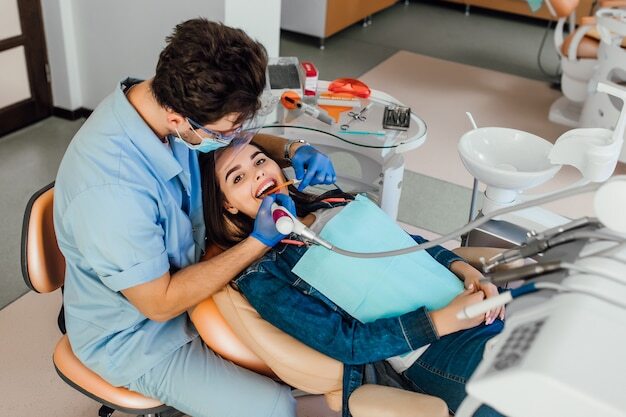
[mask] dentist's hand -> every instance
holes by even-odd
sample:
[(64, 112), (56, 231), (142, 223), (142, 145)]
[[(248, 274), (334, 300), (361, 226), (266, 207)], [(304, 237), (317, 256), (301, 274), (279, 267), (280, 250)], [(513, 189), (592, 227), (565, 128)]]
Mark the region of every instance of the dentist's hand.
[(297, 189), (301, 191), (310, 185), (323, 184), (333, 184), (336, 180), (336, 174), (332, 162), (328, 156), (318, 151), (313, 147), (309, 145), (305, 145), (298, 148), (291, 160), (295, 172), (296, 178), (302, 180)]
[(254, 229), (250, 236), (258, 240), (265, 245), (269, 247), (272, 247), (279, 243), (286, 236), (277, 231), (271, 212), (271, 207), (274, 202), (284, 207), (295, 216), (296, 214), (296, 209), (293, 200), (287, 195), (278, 193), (270, 195), (264, 198), (257, 214), (254, 224)]

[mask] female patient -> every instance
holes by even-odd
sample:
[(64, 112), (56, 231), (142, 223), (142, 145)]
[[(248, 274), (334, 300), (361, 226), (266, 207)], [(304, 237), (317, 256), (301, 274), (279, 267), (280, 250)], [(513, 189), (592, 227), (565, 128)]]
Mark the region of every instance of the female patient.
[[(362, 323), (351, 316), (291, 271), (307, 250), (307, 246), (299, 246), (292, 242), (279, 244), (237, 278), (234, 284), (264, 319), (313, 348), (344, 363), (344, 416), (348, 415), (346, 399), (357, 387), (366, 382), (398, 386), (443, 398), (452, 412), (456, 410), (466, 395), (464, 385), (481, 360), (485, 343), (502, 329), (503, 308), (495, 310), (480, 318), (461, 320), (455, 314), (468, 305), (497, 294), (497, 288), (491, 284), (479, 282), (482, 274), (455, 254), (441, 247), (429, 248), (428, 253), (438, 262), (448, 268), (464, 282), (466, 290), (441, 309), (430, 311), (423, 307), (396, 317)], [(225, 249), (250, 235), (265, 192), (286, 180), (281, 168), (258, 147), (249, 144), (241, 150), (225, 149), (201, 156), (202, 182), (207, 241), (207, 247), (213, 244)], [(330, 218), (342, 209), (337, 193), (333, 193), (331, 203), (321, 201), (329, 195), (317, 197), (302, 193), (291, 187), (277, 191), (291, 196), (296, 205), (290, 207), (291, 199), (282, 197), (286, 206), (314, 231), (319, 231)], [(484, 406), (477, 411), (476, 416), (500, 416), (496, 411)], [(426, 242), (420, 236), (412, 236), (417, 243)], [(366, 371), (366, 364), (371, 367), (372, 372)]]

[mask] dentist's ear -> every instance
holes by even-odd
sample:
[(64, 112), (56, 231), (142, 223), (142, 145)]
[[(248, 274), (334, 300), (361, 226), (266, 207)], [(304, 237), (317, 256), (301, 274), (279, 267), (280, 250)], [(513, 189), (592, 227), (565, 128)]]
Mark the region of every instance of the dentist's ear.
[(183, 132), (189, 129), (190, 127), (188, 123), (186, 118), (172, 109), (168, 107), (165, 108), (166, 112), (166, 117), (168, 126), (172, 132), (176, 130)]

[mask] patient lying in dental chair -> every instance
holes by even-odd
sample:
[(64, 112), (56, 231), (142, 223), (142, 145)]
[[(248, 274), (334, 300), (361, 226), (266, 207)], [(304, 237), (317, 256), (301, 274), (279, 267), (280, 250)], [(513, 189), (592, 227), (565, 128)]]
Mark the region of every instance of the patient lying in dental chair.
[[(392, 284), (396, 293), (405, 292), (416, 296), (395, 297), (390, 293), (388, 302), (391, 313), (363, 308), (368, 299), (359, 299), (352, 308), (334, 297), (331, 279), (341, 280), (342, 272), (359, 274), (358, 261), (351, 258), (333, 260), (332, 265), (338, 272), (325, 281), (329, 288), (319, 288), (308, 282), (331, 274), (323, 268), (309, 275), (315, 264), (331, 263), (329, 258), (309, 256), (306, 252), (324, 248), (310, 248), (292, 235), (241, 274), (233, 283), (265, 320), (304, 343), (344, 364), (344, 416), (348, 416), (347, 397), (364, 382), (394, 386), (443, 398), (453, 414), (466, 395), (465, 384), (480, 362), (486, 342), (503, 329), (504, 308), (487, 313), (484, 317), (462, 320), (455, 316), (465, 306), (498, 294), (497, 288), (490, 283), (480, 282), (481, 273), (452, 252), (439, 246), (418, 253), (427, 258), (416, 260), (416, 268), (409, 270), (383, 265), (378, 280)], [(248, 145), (242, 149), (227, 148), (200, 156), (207, 244), (226, 248), (249, 236), (266, 191), (287, 181), (280, 167), (256, 146)], [(293, 199), (298, 217), (313, 230), (322, 231), (345, 211), (367, 202), (338, 190), (316, 196), (303, 193), (291, 186), (277, 190)], [(500, 416), (495, 410), (482, 406), (474, 415), (482, 417)], [(396, 300), (415, 298), (415, 303), (398, 309)], [(398, 273), (413, 275), (404, 281), (396, 281)], [(438, 281), (448, 289), (441, 291), (430, 281)], [(426, 242), (421, 236), (411, 236), (412, 241), (419, 243)], [(372, 223), (361, 229), (374, 234)], [(359, 270), (363, 276), (372, 274), (367, 268)]]

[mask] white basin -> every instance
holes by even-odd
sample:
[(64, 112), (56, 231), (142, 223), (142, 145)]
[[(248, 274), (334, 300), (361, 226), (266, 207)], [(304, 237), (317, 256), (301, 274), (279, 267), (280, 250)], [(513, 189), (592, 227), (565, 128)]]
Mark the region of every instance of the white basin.
[(557, 173), (561, 166), (552, 164), (548, 157), (553, 145), (545, 139), (526, 132), (514, 129), (495, 127), (486, 127), (472, 130), (463, 135), (459, 141), (458, 150), (462, 161), (467, 170), (477, 179), (488, 186), (506, 190), (523, 190), (537, 186), (549, 180)]

